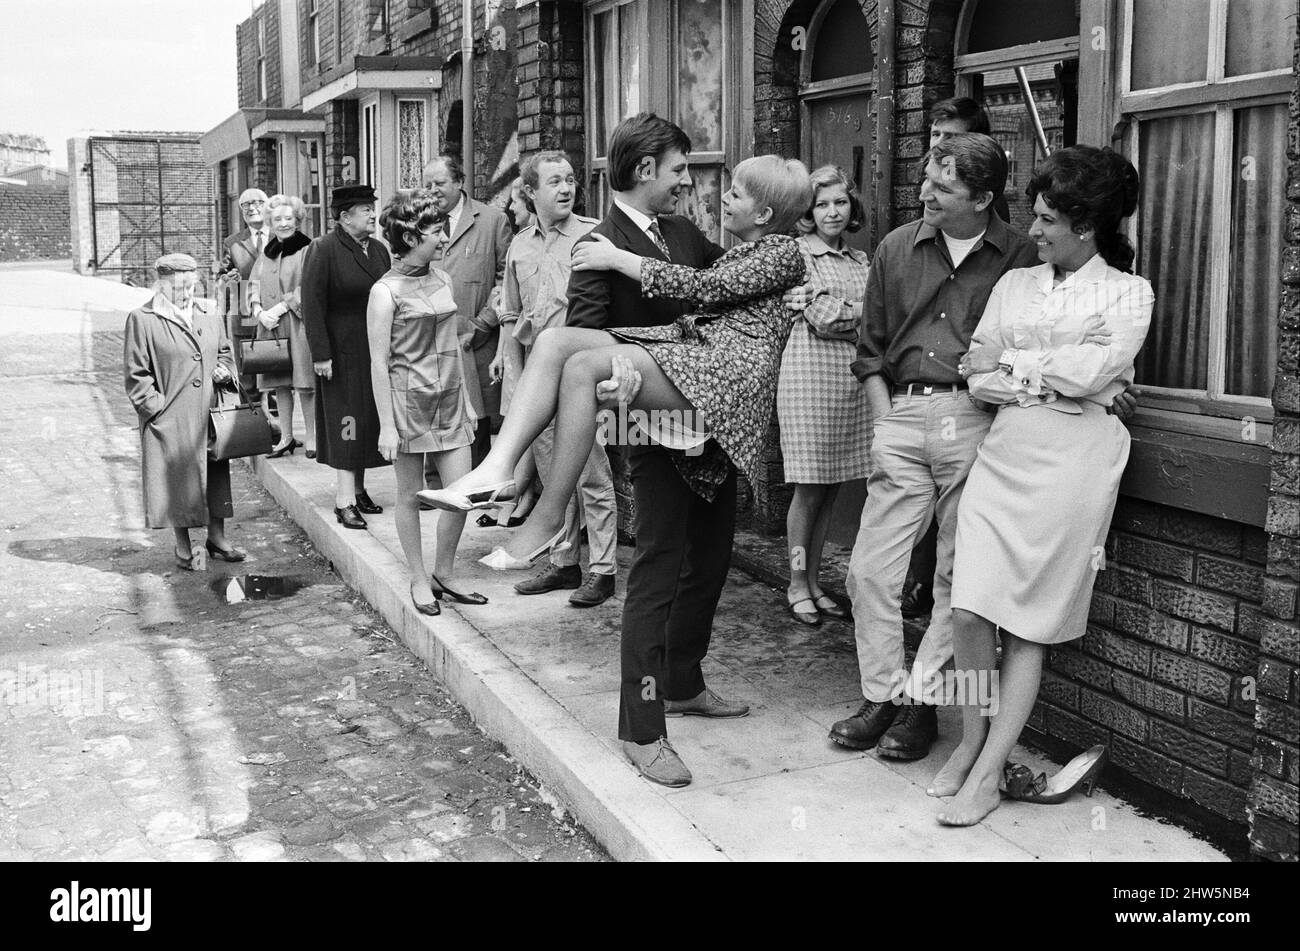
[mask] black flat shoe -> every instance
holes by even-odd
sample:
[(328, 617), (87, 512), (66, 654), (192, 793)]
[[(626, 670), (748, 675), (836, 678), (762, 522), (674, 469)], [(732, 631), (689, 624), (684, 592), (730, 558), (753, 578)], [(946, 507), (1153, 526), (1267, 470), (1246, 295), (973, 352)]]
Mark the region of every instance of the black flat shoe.
[(822, 594), (814, 599), (814, 605), (823, 616), (841, 620), (849, 619), (851, 615), (849, 611), (842, 606), (837, 601), (827, 594)]
[(454, 591), (442, 583), (435, 575), (431, 575), (431, 586), (434, 591), (435, 600), (440, 600), (444, 594), (457, 603), (469, 605), (482, 605), (488, 603), (488, 598), (476, 592), (463, 593)]
[(411, 592), (411, 596), (412, 602), (419, 613), (428, 616), (437, 616), (441, 614), (441, 609), (438, 603), (436, 593), (434, 602), (422, 603), (416, 600), (413, 587), (412, 585)]
[(356, 494), (356, 507), (360, 513), (373, 515), (383, 513), (383, 508), (373, 502), (364, 490)]
[[(787, 600), (787, 609), (790, 615), (802, 624), (815, 627), (821, 625), (821, 617), (812, 598), (806, 597), (792, 601)], [(814, 610), (810, 611), (802, 611), (796, 610), (797, 606), (805, 603), (813, 604)]]
[(350, 505), (343, 508), (335, 508), (334, 513), (339, 523), (350, 529), (365, 529), (367, 525), (366, 521), (360, 515), (355, 505)]
[(174, 549), (173, 552), (176, 564), (180, 569), (188, 571), (195, 571), (194, 559), (192, 555), (188, 556), (182, 556), (179, 552)]
[(231, 563), (244, 561), (247, 556), (244, 552), (236, 548), (223, 549), (218, 547), (210, 541), (206, 541), (205, 546), (209, 556), (218, 560)]

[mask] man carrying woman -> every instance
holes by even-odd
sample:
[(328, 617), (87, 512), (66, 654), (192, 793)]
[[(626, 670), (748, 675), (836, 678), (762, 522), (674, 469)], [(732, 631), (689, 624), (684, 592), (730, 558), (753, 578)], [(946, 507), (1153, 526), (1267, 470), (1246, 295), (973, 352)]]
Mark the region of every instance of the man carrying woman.
[[(659, 215), (674, 208), (676, 192), (690, 184), (686, 157), (691, 144), (679, 128), (644, 113), (619, 125), (610, 147), (611, 181), (637, 250), (628, 251), (601, 235), (575, 249), (574, 271), (614, 272), (639, 284), (646, 298), (668, 297), (694, 303), (701, 309), (666, 326), (630, 326), (634, 311), (618, 311), (623, 325), (604, 330), (573, 327), (549, 330), (540, 337), (515, 393), (515, 409), (483, 465), (445, 491), (421, 494), (439, 506), (461, 510), (513, 494), (511, 474), (518, 458), (558, 411), (552, 479), (514, 545), (521, 554), (545, 550), (563, 523), (564, 509), (595, 439), (597, 401), (643, 411), (659, 439), (680, 448), (664, 455), (685, 487), (664, 499), (653, 497), (638, 511), (639, 537), (653, 523), (658, 545), (643, 549), (639, 538), (637, 561), (654, 567), (653, 595), (637, 604), (650, 615), (637, 621), (656, 625), (640, 644), (629, 645), (628, 615), (634, 599), (629, 593), (624, 632), (624, 705), (629, 691), (659, 712), (644, 711), (652, 729), (662, 729), (665, 713), (738, 717), (749, 708), (726, 702), (704, 687), (698, 665), (704, 651), (674, 661), (689, 669), (696, 683), (681, 686), (663, 675), (671, 614), (681, 607), (710, 621), (725, 575), (731, 538), (711, 540), (722, 575), (696, 580), (681, 556), (687, 534), (699, 531), (690, 521), (691, 495), (713, 504), (734, 496), (735, 467), (753, 475), (772, 410), (780, 355), (789, 326), (780, 294), (806, 277), (803, 259), (788, 232), (811, 201), (811, 188), (803, 164), (767, 155), (738, 164), (723, 203), (723, 225), (742, 241), (705, 272), (665, 261), (674, 254)], [(625, 754), (649, 780), (671, 786), (686, 785), (691, 777), (662, 732), (648, 737), (620, 721)], [(673, 224), (678, 247), (708, 248), (702, 236)], [(607, 306), (612, 288), (591, 288), (589, 300)], [(707, 627), (692, 632), (693, 646), (707, 645)], [(690, 454), (708, 441), (714, 448)]]

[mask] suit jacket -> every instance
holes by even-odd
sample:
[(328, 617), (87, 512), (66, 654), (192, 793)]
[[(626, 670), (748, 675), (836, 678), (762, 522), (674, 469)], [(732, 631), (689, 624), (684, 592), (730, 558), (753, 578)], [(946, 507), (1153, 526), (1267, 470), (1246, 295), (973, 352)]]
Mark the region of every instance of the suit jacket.
[[(616, 272), (604, 271), (573, 271), (568, 286), (569, 306), (567, 325), (597, 329), (666, 325), (691, 309), (689, 304), (665, 298), (643, 298), (640, 283)], [(700, 269), (708, 267), (724, 253), (723, 249), (707, 239), (689, 219), (678, 215), (659, 216), (660, 230), (669, 249), (673, 263)], [(655, 243), (616, 204), (612, 204), (608, 214), (582, 241), (595, 240), (590, 235), (601, 234), (616, 246), (642, 256), (663, 260), (664, 256)]]
[(223, 243), (223, 250), (230, 258), (239, 271), (241, 279), (248, 280), (255, 264), (259, 253), (256, 249), (251, 230), (247, 227), (227, 237)]
[(502, 211), (467, 197), (455, 230), (438, 265), (451, 276), (453, 293), (460, 316), (459, 334), (464, 354), (464, 374), (472, 408), (478, 418), (500, 415), (500, 384), (490, 383), (489, 366), (495, 356), (498, 337), (499, 314), (488, 302), (494, 289), (500, 288), (504, 275), (506, 257), (512, 235), (506, 215)]
[(127, 316), (124, 338), (124, 383), (127, 396), (137, 413), (141, 445), (141, 465), (146, 523), (150, 528), (199, 526), (208, 523), (207, 485), (209, 414), (214, 388), (212, 373), (218, 364), (234, 372), (230, 346), (221, 318), (212, 302), (196, 298), (192, 309), (192, 330), (179, 319), (155, 310), (152, 301)]

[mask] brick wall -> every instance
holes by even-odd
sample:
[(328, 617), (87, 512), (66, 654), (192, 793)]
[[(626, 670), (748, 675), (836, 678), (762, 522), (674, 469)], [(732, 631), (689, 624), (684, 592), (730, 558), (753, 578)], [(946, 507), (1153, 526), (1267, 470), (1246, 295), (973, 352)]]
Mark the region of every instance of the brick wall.
[(1104, 570), (1099, 573), (1086, 637), (1052, 648), (1030, 730), (1080, 747), (1108, 743), (1115, 765), (1150, 784), (1191, 801), (1231, 823), (1245, 823), (1254, 736), (1255, 691), (1251, 683), (1259, 663), (1263, 571), (1268, 545), (1262, 529), (1122, 497), (1112, 524)]
[[(326, 118), (325, 161), (326, 203), (331, 189), (344, 184), (343, 177), (344, 159), (350, 157), (355, 163), (359, 150), (358, 108), (355, 100), (336, 100), (330, 103)], [(326, 217), (332, 222), (332, 215), (327, 208)]]
[[(1273, 395), (1275, 418), (1269, 505), (1266, 528), (1269, 534), (1266, 574), (1262, 580), (1262, 608), (1258, 620), (1260, 634), (1253, 773), (1247, 809), (1252, 850), (1263, 857), (1295, 861), (1300, 850), (1298, 792), (1300, 785), (1300, 751), (1296, 745), (1300, 730), (1300, 614), (1297, 610), (1297, 586), (1300, 581), (1300, 83), (1291, 96), (1287, 155), (1289, 162), (1288, 190), (1284, 207), (1286, 218), (1282, 298), (1278, 319), (1279, 358)], [(1300, 52), (1294, 62), (1300, 73)]]
[(0, 185), (0, 261), (13, 261), (69, 258), (72, 254), (72, 244), (69, 191), (65, 188), (60, 189), (32, 186), (14, 186)]
[[(278, 3), (265, 3), (249, 18), (236, 27), (238, 85), (238, 103), (241, 108), (260, 106), (278, 108), (283, 104), (280, 46), (280, 25)], [(258, 98), (257, 91), (258, 39), (259, 23), (264, 23), (266, 86), (264, 98)]]
[(254, 140), (252, 144), (253, 166), (252, 185), (262, 190), (269, 196), (277, 191), (278, 174), (276, 148), (276, 140), (268, 138)]
[(519, 11), (516, 56), (516, 71), (519, 150), (521, 158), (540, 150), (559, 149), (568, 153), (580, 180), (584, 182), (583, 95), (583, 18), (581, 5), (544, 2), (531, 5)]

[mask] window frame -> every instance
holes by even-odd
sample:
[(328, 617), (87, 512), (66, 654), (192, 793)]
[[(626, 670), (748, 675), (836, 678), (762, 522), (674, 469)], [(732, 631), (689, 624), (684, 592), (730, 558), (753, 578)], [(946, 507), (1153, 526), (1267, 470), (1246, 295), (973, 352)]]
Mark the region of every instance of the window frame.
[(266, 53), (266, 16), (258, 16), (256, 34), (257, 42), (256, 85), (256, 102), (264, 102), (267, 98)]
[[(431, 147), (431, 118), (433, 112), (431, 102), (428, 96), (397, 95), (394, 99), (394, 132), (393, 151), (395, 162), (396, 188), (419, 188), (423, 167), (435, 154)], [(418, 104), (423, 112), (423, 120), (425, 132), (422, 147), (421, 173), (417, 177), (417, 181), (412, 185), (403, 185), (401, 178), (400, 155), (400, 146), (402, 130), (402, 104), (407, 102)]]
[[(1288, 103), (1294, 81), (1291, 67), (1232, 77), (1226, 75), (1228, 0), (1211, 0), (1206, 79), (1141, 90), (1132, 90), (1134, 0), (1118, 0), (1120, 46), (1114, 112), (1120, 123), (1122, 151), (1136, 167), (1141, 168), (1140, 139), (1142, 121), (1207, 113), (1214, 113), (1214, 155), (1210, 261), (1209, 334), (1205, 390), (1140, 384), (1143, 423), (1148, 419), (1160, 428), (1240, 441), (1243, 418), (1260, 423), (1254, 442), (1267, 442), (1271, 437), (1273, 414), (1272, 398), (1225, 393), (1228, 340), (1228, 312), (1232, 262), (1231, 243), (1233, 185), (1235, 179), (1234, 120), (1237, 109)], [(1135, 214), (1127, 223), (1130, 238), (1137, 242), (1141, 224)], [(1176, 414), (1196, 419), (1175, 419)]]
[(381, 175), (381, 136), (382, 120), (380, 95), (374, 94), (360, 101), (358, 105), (358, 159), (357, 184), (369, 184), (379, 196), (385, 194), (380, 181)]
[(320, 8), (321, 0), (307, 0), (307, 37), (306, 50), (308, 57), (307, 66), (316, 66), (321, 62), (320, 47)]

